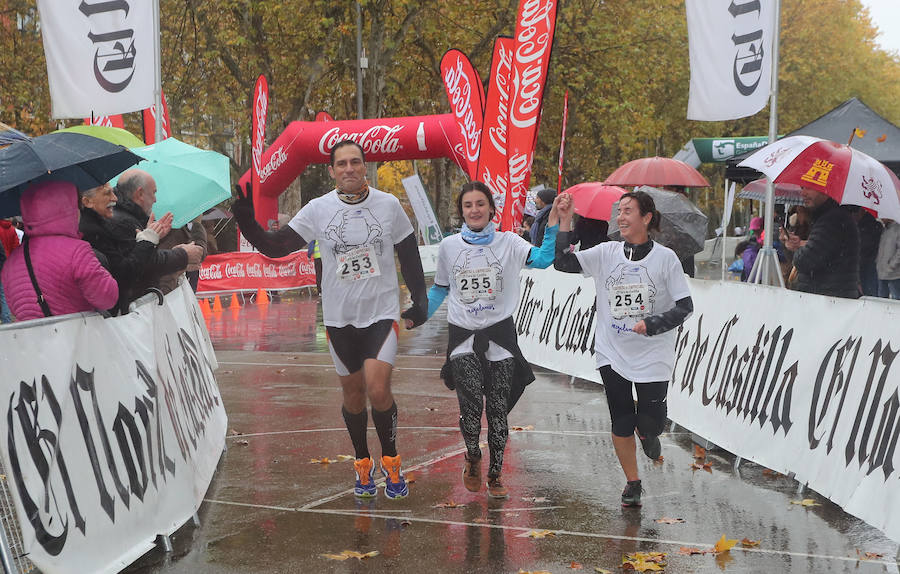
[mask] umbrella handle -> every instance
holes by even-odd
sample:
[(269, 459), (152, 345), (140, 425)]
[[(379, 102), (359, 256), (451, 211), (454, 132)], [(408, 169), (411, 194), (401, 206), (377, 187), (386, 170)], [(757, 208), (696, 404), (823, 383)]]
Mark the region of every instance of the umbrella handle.
[(151, 293), (156, 295), (158, 299), (158, 305), (161, 306), (164, 304), (164, 296), (160, 289), (153, 287), (151, 287), (146, 290), (144, 294), (149, 294)]

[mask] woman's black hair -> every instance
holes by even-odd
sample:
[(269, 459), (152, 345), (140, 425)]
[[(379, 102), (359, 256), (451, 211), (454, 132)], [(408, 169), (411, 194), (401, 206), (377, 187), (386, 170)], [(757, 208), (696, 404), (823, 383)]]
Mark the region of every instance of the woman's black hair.
[(464, 220), (462, 209), (463, 196), (468, 192), (473, 191), (478, 191), (484, 194), (488, 201), (491, 211), (490, 218), (493, 219), (496, 212), (496, 208), (492, 193), (488, 186), (482, 182), (478, 181), (473, 181), (464, 184), (456, 198), (456, 204), (458, 216)]
[(648, 225), (648, 231), (659, 231), (660, 219), (660, 214), (655, 207), (655, 203), (651, 195), (643, 191), (638, 191), (627, 192), (620, 197), (619, 202), (627, 198), (630, 198), (637, 202), (641, 216), (651, 213), (652, 217)]

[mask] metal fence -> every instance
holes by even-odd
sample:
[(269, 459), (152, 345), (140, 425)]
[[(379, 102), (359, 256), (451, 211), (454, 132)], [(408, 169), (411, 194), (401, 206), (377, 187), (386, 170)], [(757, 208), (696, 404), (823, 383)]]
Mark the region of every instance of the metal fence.
[(21, 533), (21, 529), (16, 515), (7, 472), (0, 460), (0, 518), (3, 527), (0, 531), (0, 558), (5, 574), (11, 574), (38, 573), (39, 571), (27, 557)]

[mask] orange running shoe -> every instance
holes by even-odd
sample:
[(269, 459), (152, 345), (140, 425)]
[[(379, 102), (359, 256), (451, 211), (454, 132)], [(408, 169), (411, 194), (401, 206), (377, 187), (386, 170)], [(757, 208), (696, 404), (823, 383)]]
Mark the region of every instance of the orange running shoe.
[(355, 460), (354, 464), (354, 468), (356, 472), (356, 481), (354, 491), (355, 496), (362, 498), (371, 498), (376, 496), (377, 490), (374, 481), (374, 464), (371, 458), (367, 457), (362, 459)]
[(398, 455), (393, 457), (385, 456), (381, 456), (381, 471), (385, 478), (385, 495), (390, 499), (395, 499), (407, 497), (409, 493), (408, 486), (401, 471), (401, 457)]

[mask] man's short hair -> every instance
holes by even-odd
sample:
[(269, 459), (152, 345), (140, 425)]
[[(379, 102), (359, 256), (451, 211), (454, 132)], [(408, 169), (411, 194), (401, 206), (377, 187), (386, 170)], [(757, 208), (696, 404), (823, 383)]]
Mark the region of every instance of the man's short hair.
[(118, 198), (122, 200), (133, 200), (134, 193), (141, 187), (146, 185), (146, 176), (142, 173), (137, 171), (130, 174), (126, 173), (124, 178), (120, 176), (114, 191)]
[(362, 157), (363, 162), (365, 163), (365, 152), (360, 144), (351, 139), (345, 139), (338, 142), (331, 148), (330, 153), (330, 164), (333, 168), (335, 161), (335, 154), (337, 149), (350, 145), (355, 146), (359, 150)]

